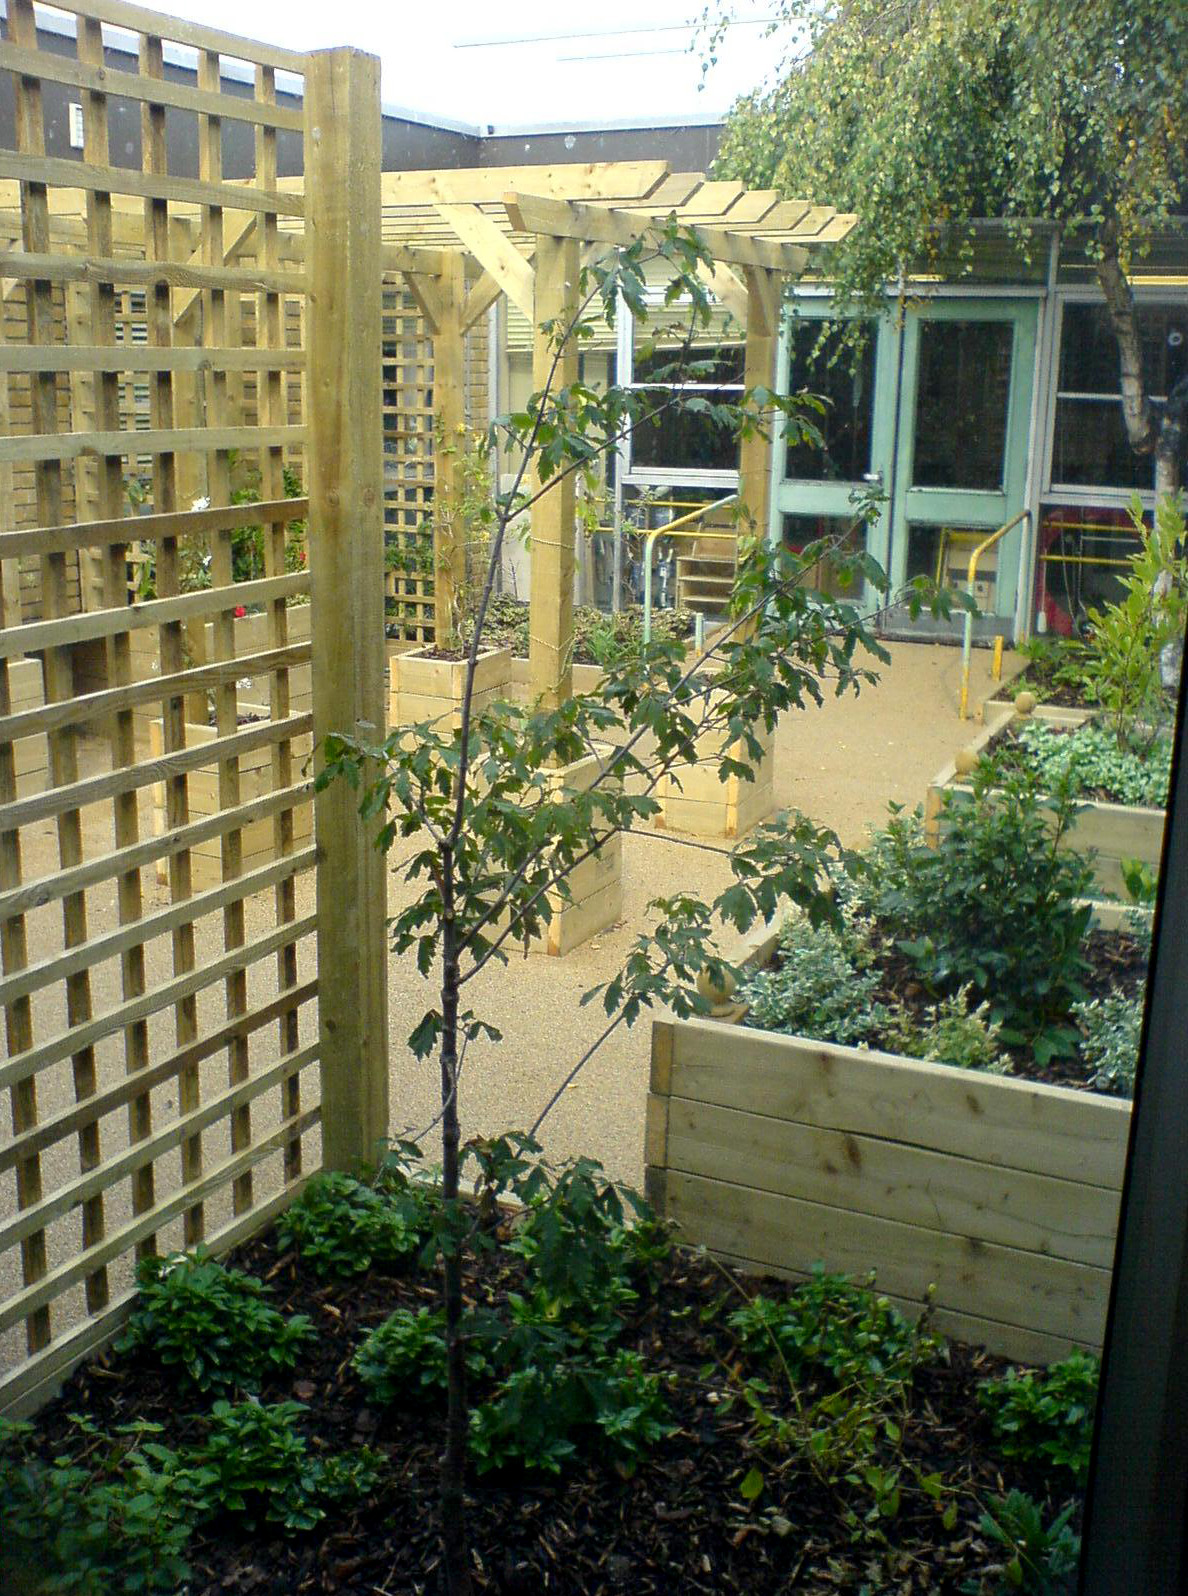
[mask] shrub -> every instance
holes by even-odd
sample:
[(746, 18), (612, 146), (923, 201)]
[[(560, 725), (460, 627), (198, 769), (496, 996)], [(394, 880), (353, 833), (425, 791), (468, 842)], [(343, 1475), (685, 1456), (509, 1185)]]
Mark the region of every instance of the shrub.
[(115, 1440), (99, 1435), (91, 1425), (78, 1421), (86, 1446), (86, 1462), (63, 1455), (46, 1464), (31, 1452), (32, 1426), (0, 1420), (0, 1587), (16, 1596), (111, 1596), (115, 1591), (136, 1596), (172, 1596), (189, 1578), (190, 1570), (184, 1556), (192, 1519), (172, 1480), (175, 1455), (148, 1439), (160, 1427), (145, 1423), (123, 1426)]
[(1132, 746), (1138, 739), (1148, 740), (1167, 713), (1164, 674), (1164, 653), (1182, 646), (1188, 602), (1188, 555), (1182, 502), (1178, 496), (1162, 498), (1156, 506), (1153, 528), (1145, 527), (1137, 498), (1129, 511), (1141, 544), (1122, 583), (1125, 594), (1119, 602), (1088, 613), (1092, 628), (1089, 673), (1097, 697), (1109, 714), (1109, 723), (1120, 747)]
[(926, 1329), (923, 1321), (911, 1322), (869, 1285), (859, 1285), (840, 1275), (829, 1274), (818, 1264), (809, 1279), (784, 1302), (758, 1295), (728, 1317), (727, 1323), (737, 1335), (743, 1351), (767, 1363), (779, 1362), (794, 1381), (824, 1376), (839, 1389), (859, 1385), (908, 1383), (917, 1368), (936, 1357), (942, 1343)]
[[(351, 1362), (359, 1376), (370, 1401), (381, 1407), (435, 1396), (447, 1389), (447, 1360), (444, 1310), (433, 1312), (423, 1307), (416, 1312), (399, 1308), (364, 1339)], [(486, 1357), (477, 1348), (469, 1348), (466, 1360), (469, 1374), (480, 1375), (488, 1369)]]
[(1005, 1041), (1031, 1043), (1041, 1064), (1057, 1052), (1072, 1052), (1076, 1035), (1067, 1022), (1072, 1003), (1085, 996), (1081, 980), (1086, 967), (1082, 943), (1092, 912), (1084, 900), (1093, 882), (1092, 864), (1059, 845), (1076, 808), (1064, 788), (1044, 803), (1032, 780), (1013, 772), (996, 789), (993, 771), (978, 769), (971, 799), (949, 794), (942, 809), (938, 847), (925, 846), (913, 821), (896, 813), (880, 839), (870, 878), (861, 889), (883, 928), (900, 938), (898, 945), (927, 984), (943, 995), (968, 985), (986, 998)]
[(1034, 1465), (1067, 1470), (1079, 1486), (1087, 1480), (1099, 1374), (1099, 1360), (1085, 1353), (1076, 1353), (1041, 1372), (1010, 1369), (1002, 1380), (982, 1383), (977, 1401), (989, 1415), (996, 1443), (1003, 1456)]
[(885, 1028), (892, 1017), (888, 1009), (874, 998), (880, 981), (876, 972), (860, 968), (861, 946), (851, 934), (825, 924), (815, 927), (804, 920), (789, 923), (780, 935), (778, 966), (751, 974), (738, 988), (739, 999), (748, 1005), (748, 1022), (765, 1030), (805, 1035), (846, 1045), (869, 1045)]
[[(597, 1161), (581, 1157), (563, 1166), (556, 1174), (534, 1184), (520, 1182), (520, 1190), (530, 1192), (528, 1204), (508, 1248), (523, 1258), (529, 1285), (538, 1285), (547, 1297), (568, 1308), (583, 1305), (605, 1308), (634, 1298), (633, 1281), (647, 1272), (668, 1252), (667, 1236), (650, 1208), (637, 1193), (610, 1181)], [(633, 1213), (637, 1223), (631, 1225), (628, 1214)]]
[(117, 1350), (144, 1352), (166, 1368), (176, 1369), (184, 1383), (202, 1392), (256, 1391), (267, 1374), (292, 1369), (301, 1346), (315, 1334), (308, 1316), (298, 1315), (287, 1320), (264, 1300), (268, 1288), (254, 1277), (210, 1258), (200, 1249), (193, 1254), (179, 1253), (142, 1259), (136, 1270), (141, 1295)]
[(1070, 1504), (1049, 1525), (1045, 1525), (1040, 1507), (1028, 1494), (1013, 1490), (1006, 1498), (994, 1500), (982, 1516), (980, 1525), (983, 1535), (1003, 1551), (1004, 1559), (984, 1580), (968, 1582), (962, 1589), (971, 1596), (1064, 1596), (1070, 1593), (1079, 1562), (1080, 1540), (1068, 1525), (1073, 1510)]
[(968, 985), (935, 1004), (927, 1006), (922, 1020), (905, 1009), (895, 1014), (885, 1034), (886, 1044), (894, 1051), (925, 1060), (998, 1073), (1009, 1073), (1012, 1065), (1001, 1049), (1001, 1023), (992, 1018), (989, 1002), (985, 1000), (972, 1009), (968, 1005), (970, 990)]
[(503, 1382), (493, 1398), (472, 1411), (470, 1423), (470, 1450), (479, 1474), (516, 1462), (531, 1470), (555, 1474), (585, 1445), (610, 1448), (622, 1473), (632, 1472), (639, 1454), (671, 1432), (660, 1376), (645, 1371), (637, 1355), (621, 1350), (606, 1361), (565, 1361), (546, 1367), (534, 1365), (513, 1372)]
[(383, 1191), (343, 1172), (331, 1171), (317, 1174), (277, 1223), (279, 1245), (296, 1249), (303, 1265), (321, 1279), (347, 1277), (365, 1272), (374, 1265), (389, 1265), (403, 1261), (422, 1250), (431, 1230), (431, 1199), (428, 1189), (407, 1182)]
[(1082, 1031), (1081, 1056), (1090, 1074), (1090, 1083), (1095, 1090), (1128, 1097), (1133, 1096), (1140, 1047), (1143, 1006), (1142, 998), (1115, 994), (1075, 1004), (1072, 1013)]
[(314, 1455), (297, 1422), (305, 1407), (292, 1400), (265, 1406), (251, 1401), (235, 1405), (220, 1400), (213, 1405), (206, 1441), (187, 1455), (177, 1486), (186, 1494), (195, 1518), (205, 1519), (227, 1513), (237, 1516), (249, 1527), (270, 1523), (292, 1530), (307, 1530), (326, 1516), (327, 1505), (358, 1499), (375, 1488), (381, 1459), (369, 1450), (323, 1458)]

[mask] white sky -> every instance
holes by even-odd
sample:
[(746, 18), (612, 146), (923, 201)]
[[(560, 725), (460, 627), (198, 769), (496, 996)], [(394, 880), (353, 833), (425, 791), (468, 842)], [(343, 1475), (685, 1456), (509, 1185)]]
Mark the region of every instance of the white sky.
[(756, 86), (777, 59), (777, 42), (766, 36), (762, 21), (771, 15), (771, 0), (732, 0), (740, 24), (732, 28), (700, 90), (702, 47), (692, 50), (695, 23), (707, 0), (605, 0), (599, 5), (540, 0), (394, 0), (220, 0), (154, 0), (159, 10), (298, 51), (347, 44), (381, 55), (384, 104), (496, 129), (546, 123), (611, 124), (621, 118), (712, 118), (723, 113), (738, 94)]

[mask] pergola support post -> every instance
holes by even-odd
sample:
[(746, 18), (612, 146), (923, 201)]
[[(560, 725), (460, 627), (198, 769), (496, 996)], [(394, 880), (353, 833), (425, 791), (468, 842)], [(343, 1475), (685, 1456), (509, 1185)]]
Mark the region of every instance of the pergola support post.
[[(529, 634), (529, 668), (532, 700), (542, 709), (557, 709), (572, 693), (573, 592), (575, 557), (576, 476), (571, 472), (551, 484), (531, 508), (531, 568)], [(575, 238), (536, 237), (533, 390), (540, 395), (547, 387), (550, 399), (577, 380), (578, 358), (576, 341), (568, 337), (559, 347), (558, 340), (570, 327), (576, 314), (579, 271), (579, 243)], [(542, 486), (534, 471), (533, 492)], [(551, 331), (542, 331), (542, 324), (550, 324)]]
[(435, 641), (440, 645), (457, 643), (456, 628), (461, 621), (458, 606), (465, 587), (467, 562), (466, 540), (459, 516), (461, 456), (465, 449), (464, 336), (462, 323), (465, 303), (465, 257), (460, 251), (446, 252), (441, 274), (435, 279), (437, 318), (433, 346), (433, 389), (435, 417), (433, 527)]
[[(317, 748), (329, 732), (348, 732), (379, 740), (385, 735), (382, 483), (380, 102), (378, 59), (350, 49), (311, 53), (305, 87), (307, 266), (309, 285), (308, 407), (309, 547), (312, 609), (314, 738)], [(369, 827), (360, 820), (355, 789), (342, 781), (332, 783), (316, 797), (319, 1006), (323, 1164), (341, 1170), (375, 1159), (388, 1127), (386, 864)]]

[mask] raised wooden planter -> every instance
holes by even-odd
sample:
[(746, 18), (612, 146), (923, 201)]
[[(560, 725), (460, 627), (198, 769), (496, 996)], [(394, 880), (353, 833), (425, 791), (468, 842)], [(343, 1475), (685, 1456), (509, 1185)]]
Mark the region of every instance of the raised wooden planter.
[[(1161, 861), (1166, 810), (1115, 804), (1086, 799), (1078, 801), (1078, 811), (1063, 838), (1062, 846), (1083, 853), (1096, 852), (1095, 871), (1097, 885), (1104, 894), (1123, 898), (1126, 892), (1121, 866), (1123, 860), (1139, 859), (1157, 873)], [(973, 790), (958, 778), (955, 762), (951, 761), (931, 781), (926, 794), (924, 826), (926, 839), (934, 846), (939, 836), (944, 793), (955, 793), (968, 799)], [(1007, 707), (988, 719), (984, 729), (968, 744), (968, 752), (980, 757), (994, 737), (1016, 717), (1013, 708)], [(1055, 710), (1040, 705), (1031, 713), (1052, 724), (1075, 726), (1090, 718), (1085, 711)]]
[[(241, 802), (248, 803), (273, 791), (272, 746), (263, 746), (238, 756)], [(218, 764), (211, 764), (187, 773), (188, 816), (195, 821), (220, 812)], [(270, 864), (276, 856), (274, 819), (269, 818), (248, 823), (241, 829), (243, 873)], [(190, 850), (191, 876), (195, 891), (219, 885), (222, 881), (221, 839), (216, 838), (195, 844)], [(292, 811), (294, 846), (308, 843), (313, 833), (313, 809), (311, 801), (295, 805)], [(216, 727), (186, 722), (185, 733), (186, 747), (196, 747), (216, 740)], [(161, 836), (167, 829), (164, 783), (153, 787), (153, 832)], [(311, 753), (312, 739), (308, 733), (291, 740), (295, 777)], [(164, 754), (163, 720), (150, 722), (150, 748), (154, 759)], [(162, 883), (168, 882), (168, 859), (157, 862), (157, 880)], [(268, 709), (241, 703), (241, 711), (268, 718)]]
[[(15, 740), (12, 745), (15, 769), (16, 796), (20, 798), (45, 790), (48, 784), (48, 745), (45, 733), (34, 733)], [(11, 713), (17, 714), (41, 707), (45, 701), (41, 661), (34, 658), (15, 658), (8, 662), (8, 677)]]
[(705, 1020), (654, 1022), (645, 1150), (646, 1195), (683, 1238), (745, 1267), (799, 1278), (817, 1264), (858, 1277), (875, 1268), (880, 1291), (913, 1312), (935, 1286), (936, 1323), (943, 1332), (1011, 1358), (1046, 1363), (1077, 1347), (1097, 1349), (1102, 1343), (1131, 1106), (1115, 1099)]
[(698, 741), (699, 760), (693, 765), (679, 767), (659, 780), (654, 795), (662, 807), (653, 820), (654, 827), (702, 836), (728, 839), (740, 837), (769, 814), (774, 807), (774, 738), (760, 727), (755, 729), (766, 750), (756, 769), (754, 781), (746, 781), (733, 774), (721, 780), (721, 760), (727, 756), (747, 762), (749, 755), (740, 742), (725, 748), (721, 732), (706, 733)]
[[(234, 619), (234, 647), (236, 656), (243, 657), (271, 649), (271, 616), (264, 611)], [(129, 633), (133, 676), (137, 681), (160, 673), (159, 638), (156, 628), (136, 628)], [(289, 669), (290, 713), (309, 713), (312, 708), (312, 665), (302, 664)], [(208, 622), (201, 626), (195, 623), (186, 628), (187, 662), (196, 665), (214, 658), (214, 623)], [(312, 610), (310, 604), (290, 604), (285, 611), (289, 645), (310, 641)], [(239, 696), (243, 701), (264, 704), (270, 703), (272, 673), (243, 679)], [(159, 715), (159, 707), (143, 706), (134, 711), (139, 738), (148, 737), (151, 746), (151, 724)], [(193, 717), (201, 711), (202, 698), (187, 700), (187, 713)]]
[[(466, 660), (452, 661), (428, 657), (425, 649), (417, 648), (389, 656), (389, 726), (394, 727), (429, 721), (446, 722), (455, 730), (460, 723), (461, 705), (467, 666)], [(505, 647), (481, 652), (477, 659), (471, 714), (480, 715), (491, 703), (508, 697), (511, 677), (511, 651)]]
[[(556, 910), (537, 949), (552, 956), (563, 956), (599, 932), (617, 923), (622, 914), (622, 838), (616, 833), (590, 857), (578, 864), (567, 879), (571, 898)], [(558, 768), (550, 777), (557, 788), (577, 792), (585, 790), (595, 779), (604, 762), (614, 752), (610, 746), (600, 746), (596, 756), (590, 755), (570, 765)]]

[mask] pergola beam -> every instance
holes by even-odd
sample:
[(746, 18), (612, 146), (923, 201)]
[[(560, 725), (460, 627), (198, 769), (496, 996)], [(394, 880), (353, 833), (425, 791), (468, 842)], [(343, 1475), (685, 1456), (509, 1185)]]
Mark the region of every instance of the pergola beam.
[(383, 272), (399, 272), (408, 275), (422, 275), (435, 276), (440, 275), (448, 252), (443, 250), (390, 244), (383, 244), (380, 250)]
[(729, 268), (715, 261), (712, 266), (698, 263), (698, 274), (738, 323), (745, 329), (748, 319), (748, 292), (746, 284)]
[(450, 171), (417, 171), (382, 174), (383, 205), (387, 206), (499, 203), (507, 189), (525, 186), (550, 198), (625, 200), (647, 199), (671, 176), (668, 163), (662, 160), (630, 162), (585, 163), (569, 165), (455, 169)]
[[(556, 201), (539, 196), (512, 192), (503, 199), (513, 230), (627, 247), (657, 232), (662, 224), (621, 209), (599, 207), (583, 203)], [(789, 244), (775, 244), (727, 228), (698, 227), (697, 231), (711, 254), (720, 263), (802, 274), (810, 259), (806, 250)]]

